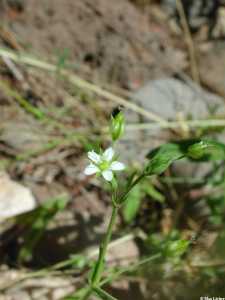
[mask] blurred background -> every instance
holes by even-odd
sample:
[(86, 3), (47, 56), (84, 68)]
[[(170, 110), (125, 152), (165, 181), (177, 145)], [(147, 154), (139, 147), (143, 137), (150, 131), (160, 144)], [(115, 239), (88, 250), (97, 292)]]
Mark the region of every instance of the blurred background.
[[(113, 0), (0, 0), (0, 300), (79, 299), (71, 296), (86, 283), (88, 272), (96, 258), (98, 245), (104, 234), (111, 209), (109, 190), (99, 179), (84, 176), (83, 171), (87, 164), (86, 152), (91, 149), (106, 148), (111, 144), (107, 129), (111, 113), (119, 108), (124, 112), (127, 125), (125, 135), (116, 147), (122, 161), (128, 165), (126, 174), (119, 177), (120, 185), (124, 187), (126, 178), (141, 168), (149, 151), (169, 141), (188, 139), (209, 138), (225, 143), (225, 106), (225, 0)], [(198, 299), (202, 296), (225, 297), (225, 262), (224, 258), (225, 240), (225, 184), (224, 161), (196, 162), (184, 160), (176, 163), (161, 176), (144, 180), (129, 196), (129, 200), (120, 213), (107, 258), (108, 266), (113, 273), (119, 269), (129, 269), (121, 277), (106, 286), (107, 290), (119, 299), (141, 300), (148, 299)], [(142, 257), (149, 257), (159, 252), (162, 258), (142, 264)], [(177, 247), (183, 238), (189, 242), (188, 248)], [(136, 262), (136, 267), (131, 269), (127, 267)]]

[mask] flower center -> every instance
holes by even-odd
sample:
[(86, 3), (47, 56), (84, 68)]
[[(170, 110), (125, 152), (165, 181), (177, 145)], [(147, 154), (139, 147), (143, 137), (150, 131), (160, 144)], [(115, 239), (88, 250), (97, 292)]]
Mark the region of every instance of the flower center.
[(107, 161), (102, 161), (99, 165), (100, 170), (103, 171), (108, 169), (110, 165), (111, 164)]

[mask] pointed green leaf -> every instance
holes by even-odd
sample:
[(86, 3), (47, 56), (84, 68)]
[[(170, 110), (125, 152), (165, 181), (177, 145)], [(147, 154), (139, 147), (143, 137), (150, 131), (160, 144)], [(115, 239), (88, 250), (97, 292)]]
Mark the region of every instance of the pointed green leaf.
[(142, 193), (141, 189), (141, 185), (136, 185), (130, 192), (127, 197), (126, 200), (126, 201), (123, 207), (123, 215), (126, 222), (129, 223), (134, 219), (137, 214), (141, 203)]
[(116, 300), (118, 299), (112, 296), (102, 289), (98, 287), (96, 287), (92, 289), (94, 290), (94, 291), (99, 298), (103, 300)]
[(150, 160), (145, 170), (146, 174), (151, 175), (155, 174), (158, 175), (164, 172), (174, 161), (184, 157), (184, 154), (179, 144), (173, 143), (168, 143), (153, 151), (149, 154), (148, 158), (150, 158)]
[(156, 189), (153, 184), (149, 183), (145, 183), (143, 186), (143, 190), (145, 193), (145, 194), (149, 196), (156, 201), (161, 202), (159, 203), (163, 203), (165, 200), (165, 196)]

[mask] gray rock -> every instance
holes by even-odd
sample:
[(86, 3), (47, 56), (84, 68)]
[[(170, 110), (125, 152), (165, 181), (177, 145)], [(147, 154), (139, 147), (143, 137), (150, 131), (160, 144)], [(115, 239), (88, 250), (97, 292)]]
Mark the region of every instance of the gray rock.
[(134, 94), (134, 101), (142, 107), (155, 113), (167, 120), (175, 120), (177, 113), (182, 112), (184, 116), (188, 117), (196, 118), (200, 119), (208, 116), (210, 111), (215, 109), (215, 112), (219, 111), (221, 113), (222, 108), (224, 113), (224, 107), (222, 107), (223, 99), (211, 93), (205, 91), (189, 79), (187, 84), (177, 79), (171, 78), (163, 78), (165, 79), (154, 80), (147, 83), (147, 84)]

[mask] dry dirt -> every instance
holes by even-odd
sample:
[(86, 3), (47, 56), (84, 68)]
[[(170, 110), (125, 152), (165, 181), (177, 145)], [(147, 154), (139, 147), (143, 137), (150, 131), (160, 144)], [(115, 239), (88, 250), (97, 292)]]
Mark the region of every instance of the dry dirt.
[(23, 5), (23, 10), (17, 14), (9, 8), (4, 16), (5, 21), (9, 27), (16, 35), (19, 44), (26, 49), (45, 58), (57, 57), (67, 51), (72, 68), (94, 72), (97, 79), (106, 82), (119, 82), (122, 87), (134, 88), (147, 80), (165, 75), (170, 75), (177, 71), (181, 71), (185, 66), (185, 59), (181, 51), (173, 47), (173, 43), (170, 38), (168, 28), (163, 25), (159, 25), (155, 19), (149, 12), (139, 9), (126, 0), (120, 1), (91, 0), (79, 1), (43, 0), (39, 1), (31, 0), (27, 1), (25, 0)]

